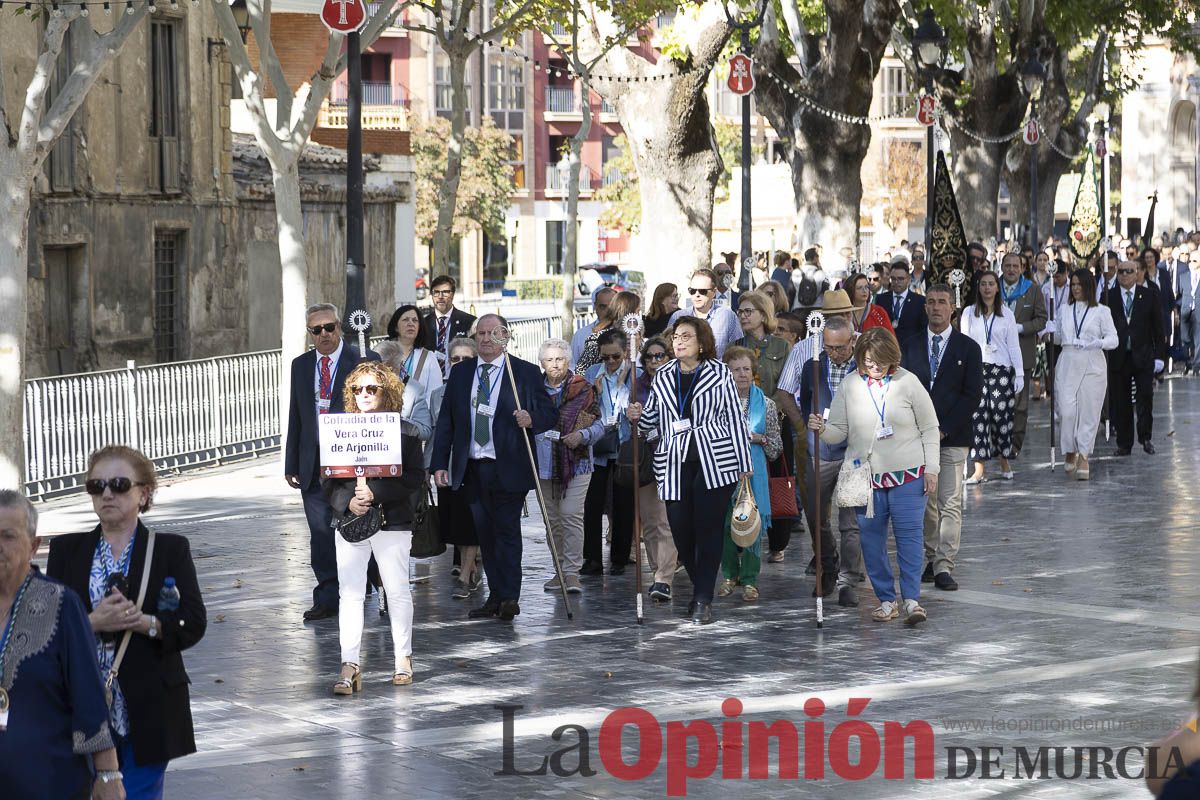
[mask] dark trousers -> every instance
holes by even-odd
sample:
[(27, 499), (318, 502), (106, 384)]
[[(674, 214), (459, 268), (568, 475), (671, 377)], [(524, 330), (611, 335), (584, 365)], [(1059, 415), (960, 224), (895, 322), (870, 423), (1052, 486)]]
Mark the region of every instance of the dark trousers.
[(603, 562), (603, 516), (611, 488), (612, 496), (610, 523), (610, 563), (615, 566), (630, 563), (633, 523), (633, 488), (617, 486), (612, 480), (615, 469), (615, 461), (607, 465), (595, 465), (584, 503), (584, 541), (583, 556), (586, 561)]
[(522, 550), (521, 513), (527, 492), (514, 493), (499, 490), (499, 468), (495, 460), (469, 460), (462, 485), (473, 519), (481, 551), (483, 565), (489, 588), (489, 600), (498, 602), (519, 600), (521, 589)]
[[(1150, 441), (1152, 435), (1153, 365), (1142, 366), (1134, 365), (1128, 357), (1122, 366), (1108, 372), (1109, 386), (1110, 418), (1115, 428), (1118, 448), (1131, 450), (1134, 440), (1134, 416), (1136, 410), (1136, 424), (1137, 442), (1142, 443)], [(1136, 390), (1136, 409), (1131, 397), (1131, 387)]]
[(684, 565), (693, 586), (693, 600), (702, 603), (712, 603), (723, 550), (724, 524), (737, 483), (710, 489), (706, 487), (701, 464), (696, 461), (686, 461), (681, 465), (680, 501), (666, 501), (666, 511), (680, 562)]
[(317, 583), (313, 591), (313, 601), (315, 605), (336, 609), (339, 604), (339, 590), (334, 536), (336, 535), (332, 525), (332, 509), (322, 491), (318, 490), (313, 492), (303, 491), (302, 498), (304, 511), (310, 532), (310, 561)]

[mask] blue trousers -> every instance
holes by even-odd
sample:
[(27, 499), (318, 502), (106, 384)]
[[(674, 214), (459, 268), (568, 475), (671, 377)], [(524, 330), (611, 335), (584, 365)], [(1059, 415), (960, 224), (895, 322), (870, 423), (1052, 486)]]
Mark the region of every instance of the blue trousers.
[(499, 468), (495, 460), (469, 460), (462, 485), (474, 523), (489, 589), (489, 599), (499, 602), (519, 600), (522, 580), (522, 552), (521, 513), (527, 492), (514, 493), (499, 490)]
[(125, 738), (118, 741), (118, 758), (127, 800), (161, 800), (164, 795), (165, 774), (168, 762), (140, 765), (135, 763), (131, 739)]
[(923, 543), (924, 515), (926, 504), (923, 478), (887, 489), (875, 489), (873, 493), (874, 518), (866, 518), (865, 507), (857, 510), (862, 552), (866, 570), (876, 596), (881, 602), (896, 601), (895, 581), (888, 554), (887, 541), (888, 523), (891, 522), (894, 532), (900, 575), (901, 596), (907, 600), (920, 601), (920, 579), (924, 563)]
[(339, 593), (335, 544), (334, 538), (336, 534), (332, 527), (332, 509), (325, 497), (324, 493), (318, 488), (315, 492), (303, 491), (302, 496), (304, 511), (310, 531), (310, 561), (316, 580), (316, 585), (313, 591), (313, 604), (337, 610), (339, 603)]

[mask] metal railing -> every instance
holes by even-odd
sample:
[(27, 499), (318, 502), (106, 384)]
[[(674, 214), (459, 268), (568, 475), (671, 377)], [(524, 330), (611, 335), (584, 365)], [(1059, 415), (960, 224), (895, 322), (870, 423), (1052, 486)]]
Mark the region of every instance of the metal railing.
[[(557, 163), (547, 163), (546, 168), (546, 191), (563, 193), (566, 184), (559, 172)], [(579, 178), (579, 188), (581, 192), (590, 192), (592, 188), (591, 183), (592, 179), (591, 170), (587, 167), (581, 164)]]
[(607, 99), (601, 98), (601, 113), (608, 115), (616, 115), (617, 113), (615, 106), (610, 103)]
[(579, 101), (573, 86), (546, 86), (546, 97), (545, 112), (565, 114), (580, 113)]
[[(160, 470), (181, 470), (218, 464), (225, 460), (279, 451), (283, 441), (279, 414), (281, 351), (276, 350), (140, 367), (130, 360), (126, 368), (26, 380), (24, 393), (26, 488), (29, 497), (42, 498), (80, 489), (90, 453), (106, 445), (123, 444), (141, 449)], [(541, 342), (562, 335), (561, 317), (542, 317), (511, 321), (510, 353), (536, 363)], [(587, 316), (576, 319), (576, 327), (587, 322)]]
[[(362, 81), (362, 101), (363, 105), (404, 106), (408, 103), (407, 93), (404, 87), (384, 81)], [(332, 101), (337, 104), (348, 104), (348, 84), (335, 84)]]
[[(381, 9), (385, 7), (385, 3), (367, 3), (367, 14), (368, 18), (373, 18), (379, 13)], [(402, 23), (404, 16), (402, 13), (389, 27), (388, 30), (404, 30)], [(394, 7), (392, 3), (387, 3), (386, 6), (388, 13)]]
[(280, 351), (262, 352), (141, 367), (130, 361), (125, 369), (26, 380), (24, 397), (27, 492), (32, 496), (44, 496), (80, 486), (90, 452), (109, 444), (124, 444), (141, 449), (162, 470), (218, 463), (223, 459), (277, 449), (280, 444), (279, 403)]
[(602, 185), (606, 187), (618, 183), (624, 179), (622, 172), (616, 166), (607, 166), (602, 173)]

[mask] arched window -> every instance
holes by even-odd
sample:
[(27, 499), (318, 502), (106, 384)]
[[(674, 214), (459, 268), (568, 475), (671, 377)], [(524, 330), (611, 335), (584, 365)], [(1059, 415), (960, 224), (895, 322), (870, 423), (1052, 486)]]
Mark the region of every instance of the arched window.
[(1171, 114), (1169, 162), (1170, 174), (1171, 225), (1187, 228), (1194, 227), (1196, 214), (1196, 193), (1197, 181), (1196, 160), (1197, 128), (1196, 105), (1189, 101), (1179, 101)]
[(1170, 145), (1175, 158), (1193, 158), (1196, 146), (1196, 108), (1194, 104), (1188, 101), (1181, 101), (1176, 106), (1173, 116)]

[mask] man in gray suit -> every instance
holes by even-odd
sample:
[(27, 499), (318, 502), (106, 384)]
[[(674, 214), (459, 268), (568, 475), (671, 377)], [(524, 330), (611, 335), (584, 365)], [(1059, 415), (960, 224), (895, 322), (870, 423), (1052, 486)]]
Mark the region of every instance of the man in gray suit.
[(1014, 414), (1013, 445), (1019, 456), (1025, 438), (1031, 382), (1036, 358), (1036, 346), (1038, 337), (1045, 327), (1048, 319), (1048, 312), (1040, 288), (1032, 281), (1024, 276), (1021, 258), (1018, 253), (1007, 253), (1002, 262), (1003, 277), (1000, 288), (1004, 303), (1013, 314), (1019, 330), (1019, 338), (1024, 374), (1024, 387), (1017, 397)]

